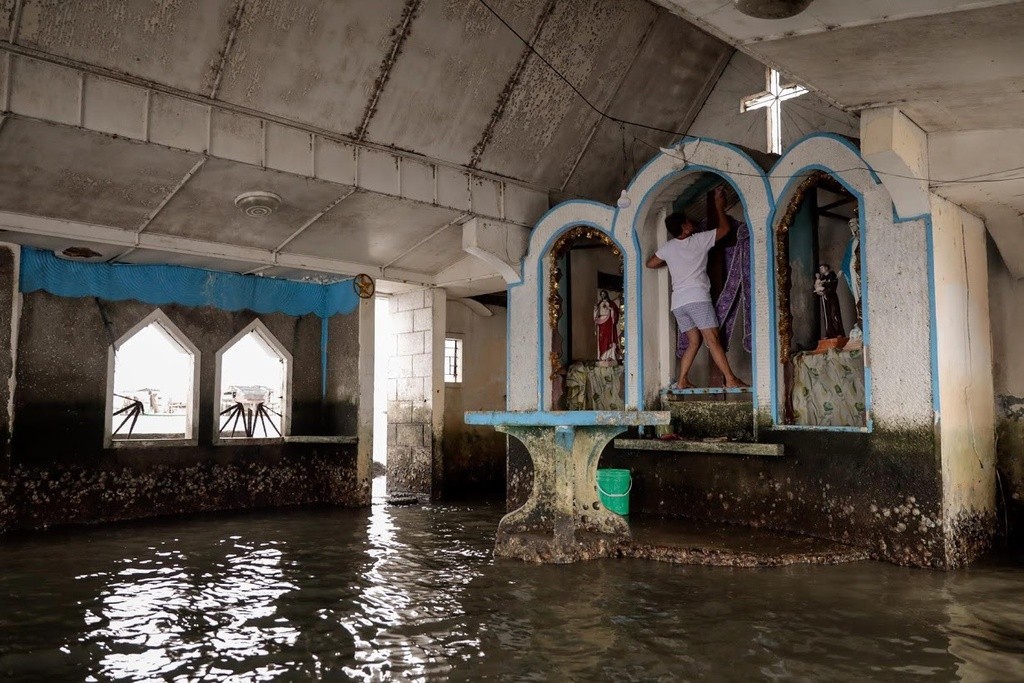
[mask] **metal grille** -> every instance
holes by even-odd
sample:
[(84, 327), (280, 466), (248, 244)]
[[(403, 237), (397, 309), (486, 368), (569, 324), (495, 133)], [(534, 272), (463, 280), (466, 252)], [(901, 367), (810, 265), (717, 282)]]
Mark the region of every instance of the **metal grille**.
[(445, 370), (445, 383), (462, 383), (462, 370), (463, 340), (455, 338), (445, 338), (445, 362), (444, 366)]

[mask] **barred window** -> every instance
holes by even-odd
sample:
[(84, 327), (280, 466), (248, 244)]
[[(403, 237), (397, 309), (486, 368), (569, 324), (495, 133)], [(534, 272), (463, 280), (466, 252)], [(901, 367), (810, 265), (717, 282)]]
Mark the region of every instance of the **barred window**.
[(463, 379), (462, 375), (463, 361), (463, 340), (458, 338), (445, 338), (444, 371), (445, 375), (444, 379), (446, 383), (462, 383)]

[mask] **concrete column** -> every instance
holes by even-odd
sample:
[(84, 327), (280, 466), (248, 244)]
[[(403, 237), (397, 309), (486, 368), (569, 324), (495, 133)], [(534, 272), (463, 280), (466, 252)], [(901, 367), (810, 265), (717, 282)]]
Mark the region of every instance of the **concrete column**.
[(955, 204), (933, 195), (932, 206), (935, 280), (937, 356), (940, 412), (937, 417), (940, 449), (943, 498), (943, 520), (946, 543), (947, 564), (954, 566), (969, 562), (987, 549), (995, 528), (995, 424), (991, 334), (985, 226), (982, 221)]
[(410, 492), (433, 498), (440, 494), (442, 481), (442, 439), (445, 391), (443, 376), (446, 295), (444, 289), (426, 288), (392, 296), (390, 306), (392, 330), (396, 338), (396, 348), (391, 360), (389, 373), (387, 482), (388, 492)]
[(372, 481), (371, 467), (374, 447), (374, 392), (375, 388), (374, 359), (376, 329), (375, 324), (375, 300), (371, 298), (360, 300), (359, 311), (359, 397), (357, 420), (358, 447), (357, 452), (357, 478), (364, 503), (370, 506)]
[(17, 350), (21, 303), (21, 295), (19, 289), (20, 265), (20, 246), (0, 243), (0, 473), (9, 472), (11, 464), (11, 440), (13, 429)]
[(899, 110), (891, 107), (877, 108), (861, 112), (861, 140), (862, 156), (880, 175), (881, 181), (889, 192), (898, 213), (902, 218), (924, 215), (930, 212), (928, 178), (928, 135)]

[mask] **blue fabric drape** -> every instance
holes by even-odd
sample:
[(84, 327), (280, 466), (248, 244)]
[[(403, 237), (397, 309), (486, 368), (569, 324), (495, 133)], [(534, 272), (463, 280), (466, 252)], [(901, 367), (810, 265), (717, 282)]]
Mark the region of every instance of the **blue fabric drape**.
[(349, 314), (356, 310), (359, 300), (351, 279), (331, 284), (308, 283), (169, 265), (138, 265), (71, 262), (58, 258), (51, 252), (23, 246), (21, 264), (20, 289), (25, 293), (44, 291), (64, 297), (96, 297), (107, 300), (136, 300), (155, 305), (174, 303), (192, 307), (208, 306), (228, 311), (249, 310), (264, 314), (277, 312), (295, 316), (314, 314), (324, 319), (340, 314)]

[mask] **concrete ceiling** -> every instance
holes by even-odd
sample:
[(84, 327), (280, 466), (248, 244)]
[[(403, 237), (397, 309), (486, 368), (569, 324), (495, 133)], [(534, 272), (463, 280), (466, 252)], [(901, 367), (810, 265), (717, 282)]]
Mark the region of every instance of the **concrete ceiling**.
[(770, 64), (851, 113), (886, 106), (897, 107), (928, 134), (930, 189), (982, 216), (1012, 273), (1024, 278), (1024, 113), (1024, 3), (1019, 0), (888, 0), (815, 0), (805, 12), (786, 20), (758, 20), (739, 13), (731, 2), (716, 0), (657, 0), (660, 4), (766, 64)]
[[(39, 53), (98, 67), (350, 138), (386, 145), (560, 191), (586, 148), (619, 135), (615, 127), (592, 134), (598, 116), (476, 0), (183, 0), (179, 2), (94, 0), (68, 3), (23, 0), (15, 44)], [(629, 101), (634, 94), (669, 95), (659, 106), (659, 124), (685, 130), (690, 110), (717, 75), (711, 67), (731, 52), (727, 46), (645, 0), (495, 0), (490, 4), (599, 107), (608, 107), (622, 90)], [(591, 182), (577, 179), (574, 184), (587, 197), (621, 174), (622, 159), (616, 165), (589, 164)]]
[[(461, 251), (461, 222), (477, 215), (529, 227), (553, 201), (571, 195), (612, 202), (628, 177), (674, 135), (630, 130), (644, 142), (624, 155), (622, 130), (602, 119), (477, 0), (84, 0), (0, 0), (0, 228), (9, 238), (42, 246), (100, 245), (101, 257), (130, 262), (171, 262), (290, 277), (307, 272), (329, 277), (364, 270), (389, 278), (427, 284), (456, 283), (462, 296), (501, 283)], [(673, 131), (687, 130), (734, 51), (730, 46), (647, 0), (489, 0), (495, 9), (600, 108)], [(236, 194), (255, 189), (273, 191), (284, 199), (277, 213), (254, 221), (233, 206)]]

